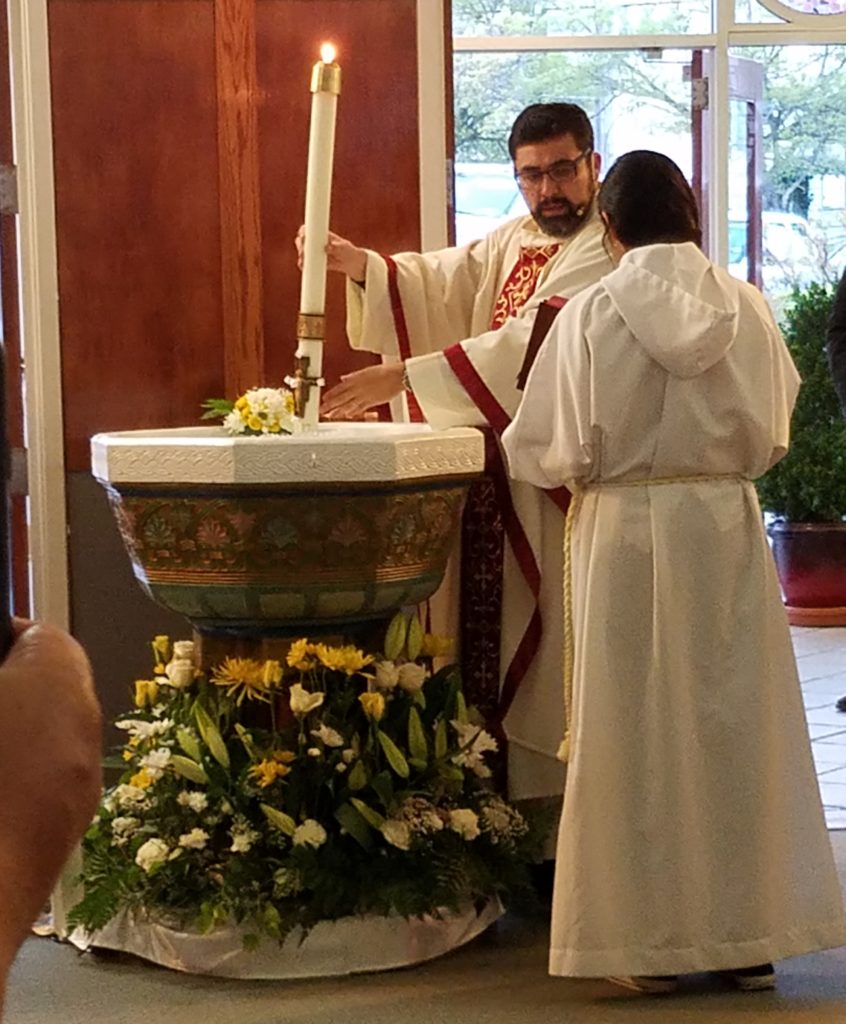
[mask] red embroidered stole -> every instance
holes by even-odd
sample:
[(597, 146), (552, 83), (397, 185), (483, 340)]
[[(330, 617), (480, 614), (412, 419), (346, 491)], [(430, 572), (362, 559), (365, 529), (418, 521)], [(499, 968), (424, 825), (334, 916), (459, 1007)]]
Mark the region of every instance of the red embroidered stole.
[(543, 246), (526, 247), (521, 249), (520, 255), (504, 284), (494, 307), (491, 323), (491, 330), (502, 326), (508, 318), (516, 316), (534, 293), (542, 270), (560, 249), (559, 243)]

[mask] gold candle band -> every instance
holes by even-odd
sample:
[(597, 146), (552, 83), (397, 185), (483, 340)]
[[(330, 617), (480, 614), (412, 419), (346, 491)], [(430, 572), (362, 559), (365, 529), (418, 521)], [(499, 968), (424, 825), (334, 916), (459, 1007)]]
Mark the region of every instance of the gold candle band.
[(338, 96), (341, 91), (341, 67), (336, 63), (325, 63), (321, 61), (313, 66), (310, 90), (312, 93), (321, 92), (327, 92)]
[(297, 339), (308, 340), (318, 340), (322, 341), (325, 337), (325, 317), (321, 314), (309, 314), (299, 313), (297, 318), (296, 335)]

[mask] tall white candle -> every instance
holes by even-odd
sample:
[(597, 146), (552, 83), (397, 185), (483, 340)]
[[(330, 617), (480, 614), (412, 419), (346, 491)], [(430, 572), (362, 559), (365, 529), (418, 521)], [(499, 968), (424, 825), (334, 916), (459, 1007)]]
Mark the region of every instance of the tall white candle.
[[(341, 79), (340, 67), (335, 61), (335, 50), (331, 44), (324, 44), (321, 50), (321, 60), (313, 66), (311, 84), (312, 98), (307, 173), (300, 306), (300, 314), (321, 318), (325, 310), (326, 276), (326, 246), (328, 239), (337, 104)], [(322, 330), (320, 338), (300, 337), (296, 355), (309, 358), (308, 378), (321, 378), (323, 348)], [(315, 426), (319, 417), (319, 387), (308, 388), (306, 405), (302, 418), (304, 427)]]
[(323, 314), (325, 307), (326, 271), (326, 244), (328, 239), (337, 101), (340, 88), (340, 68), (334, 60), (335, 50), (329, 43), (321, 48), (321, 60), (314, 65), (311, 85), (312, 97), (305, 208), (305, 230), (300, 305), (300, 312), (308, 314)]

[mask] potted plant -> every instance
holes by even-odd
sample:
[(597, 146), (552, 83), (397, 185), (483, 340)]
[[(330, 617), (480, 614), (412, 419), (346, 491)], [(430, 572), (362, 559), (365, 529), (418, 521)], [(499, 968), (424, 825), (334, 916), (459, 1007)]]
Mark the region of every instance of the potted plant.
[(828, 285), (812, 284), (804, 290), (794, 290), (780, 325), (802, 381), (791, 425), (791, 440), (789, 454), (756, 483), (762, 508), (772, 516), (768, 529), (790, 622), (795, 625), (846, 625), (846, 524), (843, 520), (846, 509), (846, 426), (825, 356), (825, 337), (833, 301), (833, 289)]

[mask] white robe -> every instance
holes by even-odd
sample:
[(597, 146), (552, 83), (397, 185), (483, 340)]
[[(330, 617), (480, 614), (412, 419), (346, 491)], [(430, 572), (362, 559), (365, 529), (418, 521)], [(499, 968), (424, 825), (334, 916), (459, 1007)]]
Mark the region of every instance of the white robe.
[[(578, 234), (564, 242), (541, 233), (530, 216), (511, 221), (475, 244), (426, 254), (406, 253), (395, 256), (398, 288), (412, 356), (406, 364), (413, 391), (428, 422), (439, 429), (459, 425), (483, 425), (487, 422), (440, 351), (458, 342), (507, 415), (512, 416), (522, 396), (515, 386), (539, 303), (554, 296), (569, 298), (598, 280), (611, 266), (602, 243), (603, 229), (595, 212)], [(509, 740), (509, 793), (514, 799), (561, 795), (564, 767), (554, 758), (564, 730), (561, 718), (537, 712), (551, 704), (560, 692), (561, 662), (561, 551), (564, 517), (550, 499), (530, 484), (512, 483), (512, 501), (527, 536), (541, 574), (539, 605), (545, 629), (539, 647), (503, 725)], [(365, 289), (350, 283), (347, 292), (347, 332), (352, 346), (380, 353), (388, 359), (402, 357), (384, 257), (368, 252)], [(560, 243), (562, 247), (543, 269), (531, 299), (499, 329), (489, 330), (495, 303), (523, 248)], [(533, 597), (510, 548), (506, 545), (503, 581), (501, 672), (506, 672), (535, 608)]]
[[(846, 943), (841, 897), (819, 797), (787, 621), (752, 482), (785, 453), (799, 378), (761, 294), (709, 263), (692, 244), (647, 246), (626, 253), (618, 269), (569, 304), (559, 316), (536, 361), (522, 405), (503, 441), (513, 475), (545, 488), (565, 483), (584, 488), (573, 528), (572, 556), (575, 662), (570, 764), (558, 842), (550, 958), (550, 973), (569, 976), (650, 975), (743, 967)], [(545, 713), (561, 714), (554, 702)]]

